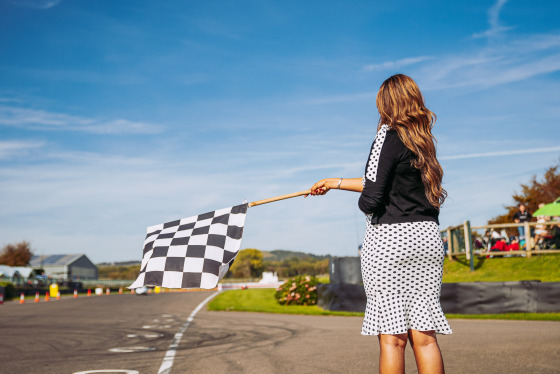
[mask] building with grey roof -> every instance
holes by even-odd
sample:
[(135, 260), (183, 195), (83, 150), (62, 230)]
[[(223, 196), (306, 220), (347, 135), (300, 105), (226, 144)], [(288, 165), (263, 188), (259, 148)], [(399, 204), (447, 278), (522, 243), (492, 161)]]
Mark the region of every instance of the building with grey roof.
[(78, 281), (76, 280), (94, 279), (98, 279), (98, 269), (85, 254), (63, 254), (61, 255), (55, 255), (33, 256), (30, 261), (29, 266), (37, 270), (42, 269), (45, 275), (51, 278)]

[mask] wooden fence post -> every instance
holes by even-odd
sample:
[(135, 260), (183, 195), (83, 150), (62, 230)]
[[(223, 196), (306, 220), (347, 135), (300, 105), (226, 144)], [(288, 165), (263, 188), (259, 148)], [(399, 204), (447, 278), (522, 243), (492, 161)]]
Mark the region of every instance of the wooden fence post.
[(469, 254), (468, 259), (469, 257), (470, 271), (474, 271), (474, 248), (472, 240), (472, 235), (471, 230), (470, 221), (466, 221), (466, 227), (468, 234), (468, 238), (465, 239), (466, 247), (468, 242), (468, 245), (469, 250), (468, 252)]
[(449, 226), (447, 229), (447, 247), (448, 245), (447, 253), (449, 260), (453, 261), (452, 255), (453, 245), (452, 243), (451, 230)]
[(527, 220), (525, 223), (524, 221), (525, 238), (526, 252), (527, 258), (531, 258), (531, 252), (532, 248), (531, 243), (531, 238), (532, 240), (529, 223)]
[(463, 227), (464, 225), (464, 241), (465, 247), (466, 259), (469, 260), (471, 259), (471, 248), (471, 243), (470, 236), (471, 238), (470, 230), (470, 226), (469, 221), (465, 221)]

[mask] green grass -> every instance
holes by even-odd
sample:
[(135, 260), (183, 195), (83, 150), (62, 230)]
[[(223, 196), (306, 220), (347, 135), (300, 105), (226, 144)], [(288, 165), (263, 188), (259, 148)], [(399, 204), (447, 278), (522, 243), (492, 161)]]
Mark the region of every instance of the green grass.
[(349, 312), (337, 312), (324, 310), (316, 306), (288, 306), (278, 304), (274, 297), (275, 289), (250, 289), (246, 290), (230, 290), (222, 293), (212, 300), (208, 306), (208, 310), (217, 311), (239, 311), (268, 313), (287, 314), (314, 315), (358, 316), (363, 316), (363, 313)]
[(448, 319), (489, 319), (512, 320), (530, 320), (553, 321), (560, 321), (560, 313), (508, 313), (506, 314), (445, 314)]
[[(212, 300), (208, 306), (208, 310), (215, 311), (238, 311), (267, 313), (288, 314), (312, 315), (335, 316), (364, 316), (363, 312), (339, 312), (324, 310), (316, 306), (291, 306), (279, 305), (274, 298), (275, 289), (249, 289), (247, 290), (230, 290), (222, 293)], [(452, 319), (491, 319), (514, 320), (537, 320), (560, 321), (560, 313), (510, 313), (506, 314), (487, 314), (475, 315), (453, 314), (446, 314), (447, 318)]]
[(475, 271), (471, 272), (469, 264), (465, 257), (459, 258), (455, 258), (454, 261), (450, 261), (446, 258), (444, 265), (443, 282), (447, 283), (462, 282), (496, 282), (530, 280), (539, 280), (543, 282), (560, 282), (560, 255), (556, 254), (549, 254), (545, 255), (534, 255), (530, 258), (520, 257), (503, 258), (499, 257), (489, 258), (474, 258)]
[(328, 274), (327, 275), (317, 276), (317, 281), (320, 283), (330, 283), (330, 278)]

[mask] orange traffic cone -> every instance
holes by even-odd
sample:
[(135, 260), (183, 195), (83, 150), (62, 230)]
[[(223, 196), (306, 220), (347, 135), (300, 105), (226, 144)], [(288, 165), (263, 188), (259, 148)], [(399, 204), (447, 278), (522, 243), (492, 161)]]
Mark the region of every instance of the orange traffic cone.
[(91, 289), (88, 289), (87, 296), (90, 297), (91, 295)]
[(45, 297), (45, 301), (49, 301), (50, 299), (50, 294), (47, 290)]
[(19, 304), (20, 302), (20, 304), (24, 304), (25, 302), (25, 298), (24, 293), (21, 293), (20, 298)]
[(76, 289), (74, 291), (73, 297), (76, 298), (78, 297), (78, 293)]
[(60, 292), (58, 292), (57, 295), (56, 300), (60, 300)]
[(133, 294), (135, 294), (135, 290), (133, 289), (131, 289), (130, 293)]
[(34, 302), (36, 302), (36, 303), (40, 301), (39, 294), (39, 292), (36, 292)]
[(122, 288), (123, 287), (119, 288), (119, 294), (122, 294), (123, 293)]
[(110, 295), (110, 288), (107, 288), (106, 291), (106, 295)]

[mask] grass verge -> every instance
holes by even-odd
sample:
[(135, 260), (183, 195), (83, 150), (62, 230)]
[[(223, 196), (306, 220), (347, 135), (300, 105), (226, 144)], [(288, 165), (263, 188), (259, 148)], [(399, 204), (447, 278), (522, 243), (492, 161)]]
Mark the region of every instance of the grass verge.
[[(249, 289), (245, 290), (230, 290), (222, 293), (212, 300), (208, 306), (208, 310), (215, 311), (239, 311), (284, 314), (314, 315), (333, 316), (363, 316), (364, 312), (340, 312), (324, 310), (316, 306), (291, 306), (279, 305), (274, 298), (275, 289)], [(445, 314), (448, 319), (490, 319), (513, 320), (533, 320), (560, 321), (560, 313), (509, 313), (507, 314), (483, 314), (479, 315)]]
[(467, 314), (446, 314), (447, 319), (489, 319), (512, 320), (529, 320), (552, 321), (560, 321), (560, 313), (508, 313), (506, 314), (477, 314), (473, 315)]
[(475, 271), (471, 272), (468, 260), (464, 257), (455, 258), (454, 261), (450, 261), (446, 258), (444, 263), (443, 278), (443, 283), (464, 282), (497, 282), (531, 280), (539, 280), (543, 282), (560, 282), (560, 255), (556, 254), (549, 254), (545, 255), (535, 255), (530, 258), (520, 257), (502, 258), (498, 257), (490, 258), (474, 258), (474, 265)]
[(316, 306), (288, 306), (278, 304), (274, 297), (275, 289), (249, 289), (245, 290), (230, 290), (222, 293), (212, 300), (208, 306), (208, 310), (215, 311), (239, 311), (267, 313), (286, 314), (314, 315), (355, 316), (363, 316), (363, 313), (353, 312), (339, 312), (324, 310)]

